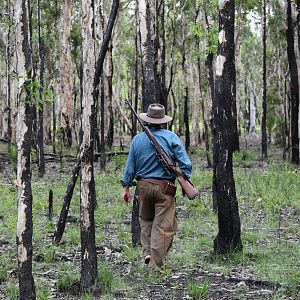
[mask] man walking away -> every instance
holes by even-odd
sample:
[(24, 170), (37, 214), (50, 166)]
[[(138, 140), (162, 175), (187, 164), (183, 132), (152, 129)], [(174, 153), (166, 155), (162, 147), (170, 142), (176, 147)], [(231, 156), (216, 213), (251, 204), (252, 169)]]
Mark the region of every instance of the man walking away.
[[(156, 152), (145, 132), (135, 135), (132, 141), (124, 172), (124, 176), (121, 183), (124, 188), (123, 195), (123, 199), (126, 204), (131, 201), (131, 197), (129, 189), (135, 178), (137, 182), (136, 194), (138, 198), (139, 212), (139, 217), (141, 229), (141, 241), (142, 245), (144, 262), (153, 270), (159, 270), (165, 263), (165, 257), (172, 244), (173, 237), (177, 229), (177, 223), (175, 201), (176, 188), (175, 183), (176, 175), (167, 173), (157, 158)], [(178, 136), (173, 132), (163, 128), (165, 124), (173, 119), (166, 115), (164, 106), (160, 104), (150, 104), (147, 113), (143, 113), (139, 114), (140, 119), (147, 125), (157, 141), (169, 156), (173, 162), (177, 164), (186, 178), (190, 178), (192, 170), (192, 166), (189, 158)]]

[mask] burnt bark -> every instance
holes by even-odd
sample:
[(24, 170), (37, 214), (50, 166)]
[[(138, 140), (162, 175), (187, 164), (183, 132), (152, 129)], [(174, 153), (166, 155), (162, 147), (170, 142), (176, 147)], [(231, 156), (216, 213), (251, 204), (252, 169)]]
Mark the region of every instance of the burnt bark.
[(153, 103), (159, 102), (157, 98), (157, 73), (155, 61), (155, 54), (156, 36), (152, 29), (153, 27), (151, 5), (148, 0), (141, 0), (136, 2), (139, 8), (139, 25), (141, 46), (142, 66), (142, 108), (143, 112), (147, 112), (148, 106)]
[(48, 206), (48, 218), (51, 223), (53, 216), (53, 192), (51, 188), (49, 191)]
[(131, 226), (132, 238), (132, 242), (134, 247), (141, 245), (140, 235), (141, 231), (141, 229), (139, 219), (139, 211), (138, 200), (136, 194), (135, 192), (132, 205), (132, 219)]
[(52, 106), (52, 133), (53, 131), (52, 136), (52, 148), (53, 154), (56, 154), (56, 112), (55, 112), (56, 110), (55, 101), (53, 101)]
[(100, 149), (99, 149), (102, 154), (100, 158), (100, 165), (101, 169), (105, 169), (106, 162), (105, 153), (105, 137), (104, 139), (105, 133), (105, 119), (104, 121), (105, 115), (105, 97), (104, 92), (105, 94), (104, 85), (104, 77), (102, 73), (100, 84), (101, 88), (99, 89), (101, 90), (100, 97)]
[(189, 104), (188, 106), (189, 98), (189, 90), (187, 78), (188, 74), (187, 75), (186, 64), (186, 50), (185, 29), (185, 23), (184, 13), (182, 9), (181, 12), (181, 28), (182, 42), (181, 46), (182, 56), (182, 62), (181, 62), (183, 78), (184, 85), (183, 98), (183, 120), (185, 128), (185, 147), (187, 151), (189, 150), (190, 146), (190, 140), (189, 119)]
[(113, 93), (112, 82), (114, 70), (113, 59), (113, 46), (111, 41), (111, 44), (109, 48), (109, 58), (108, 56), (110, 68), (109, 69), (109, 73), (107, 77), (108, 91), (108, 102), (109, 120), (109, 124), (106, 141), (109, 148), (112, 148), (113, 144), (114, 132), (114, 114), (112, 100)]
[(290, 79), (291, 101), (290, 108), (291, 106), (291, 147), (292, 147), (291, 151), (292, 155), (291, 159), (292, 163), (299, 165), (299, 136), (298, 134), (299, 130), (298, 126), (299, 110), (299, 93), (298, 72), (297, 63), (294, 46), (294, 29), (292, 15), (292, 7), (291, 0), (287, 0), (287, 28), (286, 32), (287, 42), (287, 51), (289, 66)]
[[(82, 76), (81, 80), (82, 88), (82, 120), (81, 124), (82, 132), (82, 139), (80, 148), (81, 158), (80, 204), (81, 234), (81, 268), (80, 289), (83, 291), (89, 289), (97, 281), (97, 257), (95, 239), (95, 229), (94, 212), (96, 200), (96, 194), (94, 178), (94, 155), (95, 123), (96, 119), (95, 115), (95, 99), (91, 91), (93, 91), (93, 77), (95, 73), (90, 71), (95, 68), (95, 56), (93, 23), (94, 23), (94, 0), (88, 0), (82, 3), (82, 14), (84, 17), (81, 24), (81, 34), (83, 39), (82, 46)], [(104, 136), (101, 137), (103, 142)]]
[(261, 123), (262, 141), (262, 159), (266, 159), (268, 157), (267, 148), (268, 148), (267, 141), (268, 140), (267, 133), (266, 125), (267, 117), (267, 98), (266, 100), (267, 92), (267, 79), (266, 58), (266, 0), (263, 0), (263, 10), (262, 23), (263, 30), (262, 34), (263, 54), (263, 89), (262, 110), (262, 119)]
[(220, 2), (219, 9), (219, 36), (218, 55), (216, 61), (215, 91), (213, 101), (213, 135), (214, 173), (213, 184), (215, 188), (218, 210), (218, 219), (219, 231), (214, 241), (214, 251), (217, 253), (227, 253), (243, 249), (240, 234), (240, 220), (233, 173), (232, 157), (236, 146), (235, 141), (236, 136), (232, 129), (235, 125), (234, 115), (232, 110), (235, 94), (233, 91), (235, 87), (234, 38), (235, 0), (230, 0), (225, 2)]
[[(130, 103), (134, 108), (137, 112), (139, 93), (139, 50), (138, 43), (139, 45), (138, 36), (138, 32), (139, 34), (138, 27), (138, 10), (137, 8), (135, 14), (136, 18), (135, 39), (135, 56), (134, 75), (134, 104)], [(132, 128), (131, 135), (132, 139), (137, 133), (137, 120), (132, 112), (131, 111), (132, 124)]]
[[(139, 87), (139, 60), (139, 46), (138, 48), (139, 42), (139, 32), (138, 27), (139, 29), (139, 12), (137, 6), (136, 15), (136, 23), (135, 46), (135, 56), (134, 79), (134, 108), (136, 112), (138, 107)], [(132, 204), (132, 213), (131, 226), (132, 242), (133, 246), (137, 246), (141, 244), (140, 237), (141, 230), (139, 220), (139, 213), (138, 202), (135, 193)], [(132, 124), (132, 128), (131, 133), (132, 139), (137, 133), (137, 119), (131, 111)]]
[[(12, 120), (11, 93), (11, 57), (12, 55), (11, 50), (12, 52), (11, 45), (12, 40), (11, 37), (11, 29), (9, 25), (7, 34), (6, 55), (6, 61), (7, 59), (6, 68), (7, 88), (7, 93), (6, 97), (7, 103), (7, 134), (8, 146), (11, 147), (12, 139)], [(11, 5), (10, 1), (7, 1), (7, 4), (9, 13), (11, 13)]]
[(17, 137), (18, 152), (17, 175), (16, 184), (18, 188), (18, 210), (17, 233), (16, 239), (18, 250), (18, 271), (20, 300), (34, 299), (36, 298), (34, 281), (32, 273), (32, 258), (33, 254), (32, 239), (33, 230), (32, 215), (32, 200), (31, 177), (31, 156), (32, 136), (33, 108), (31, 104), (32, 97), (30, 88), (32, 63), (32, 53), (30, 45), (29, 14), (28, 2), (25, 0), (16, 1), (16, 21), (17, 23), (16, 36), (21, 39), (16, 41), (21, 53), (19, 58), (18, 72), (20, 76), (25, 74), (26, 78), (19, 78), (19, 83), (24, 93), (18, 92), (19, 98), (23, 94), (27, 98), (19, 99), (18, 120), (18, 139)]
[(56, 225), (56, 229), (53, 238), (53, 242), (57, 244), (60, 242), (63, 235), (64, 229), (65, 229), (66, 221), (69, 209), (75, 186), (79, 173), (80, 169), (81, 161), (80, 155), (79, 154), (76, 160), (75, 165), (72, 171), (72, 174), (70, 178), (66, 193), (63, 200), (63, 203), (59, 218)]
[(40, 67), (40, 76), (39, 80), (40, 82), (39, 95), (41, 102), (40, 107), (38, 107), (38, 111), (37, 142), (36, 141), (37, 147), (38, 163), (39, 173), (44, 176), (45, 170), (44, 145), (44, 116), (43, 93), (44, 80), (45, 64), (45, 54), (44, 41), (41, 34), (41, 12), (40, 1), (38, 0), (38, 32)]

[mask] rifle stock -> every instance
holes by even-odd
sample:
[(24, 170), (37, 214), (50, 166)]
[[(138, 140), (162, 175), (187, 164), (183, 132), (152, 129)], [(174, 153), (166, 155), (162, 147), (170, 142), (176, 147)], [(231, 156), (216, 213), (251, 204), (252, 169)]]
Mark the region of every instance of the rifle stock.
[(200, 194), (198, 190), (192, 185), (190, 181), (185, 179), (184, 177), (180, 175), (181, 176), (177, 176), (177, 179), (185, 194), (188, 198), (190, 200), (194, 199), (195, 198), (200, 196)]

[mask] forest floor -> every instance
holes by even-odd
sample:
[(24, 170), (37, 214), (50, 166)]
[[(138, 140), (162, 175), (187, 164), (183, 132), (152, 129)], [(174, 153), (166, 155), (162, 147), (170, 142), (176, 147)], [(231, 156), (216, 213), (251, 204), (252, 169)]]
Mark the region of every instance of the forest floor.
[[(141, 258), (141, 248), (132, 246), (131, 237), (131, 206), (124, 205), (121, 198), (122, 190), (119, 184), (126, 159), (126, 154), (109, 159), (105, 171), (99, 169), (99, 163), (95, 162), (95, 175), (97, 198), (97, 208), (95, 212), (96, 236), (98, 259), (98, 283), (91, 293), (79, 294), (78, 283), (80, 276), (80, 244), (79, 181), (77, 184), (71, 204), (68, 221), (62, 241), (59, 245), (52, 245), (52, 237), (73, 164), (69, 158), (61, 163), (48, 157), (46, 175), (42, 178), (37, 175), (37, 165), (33, 163), (33, 221), (34, 225), (33, 248), (33, 269), (38, 299), (288, 299), (300, 299), (300, 183), (299, 170), (281, 160), (279, 153), (274, 152), (267, 162), (260, 162), (258, 153), (252, 150), (244, 150), (234, 155), (234, 173), (238, 198), (242, 230), (243, 251), (229, 256), (220, 256), (213, 254), (213, 241), (218, 231), (217, 216), (212, 209), (212, 195), (211, 190), (212, 170), (207, 168), (203, 151), (198, 149), (190, 153), (194, 168), (192, 180), (201, 191), (201, 198), (190, 201), (177, 192), (177, 210), (179, 222), (179, 229), (167, 258), (166, 268), (156, 276), (149, 274)], [(15, 157), (14, 153), (7, 154), (6, 145), (0, 145), (0, 299), (18, 299), (16, 243), (17, 201), (13, 161)], [(48, 218), (48, 195), (51, 188), (54, 194), (54, 212), (52, 222)]]

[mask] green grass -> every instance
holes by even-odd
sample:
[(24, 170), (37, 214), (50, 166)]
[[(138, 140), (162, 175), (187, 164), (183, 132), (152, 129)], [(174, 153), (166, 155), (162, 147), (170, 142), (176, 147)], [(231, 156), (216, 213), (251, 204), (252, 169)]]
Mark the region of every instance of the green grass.
[(187, 286), (188, 293), (190, 297), (195, 300), (201, 300), (207, 299), (208, 294), (209, 290), (209, 283), (206, 281), (202, 282), (198, 282), (194, 280), (190, 282), (189, 282)]
[(98, 269), (98, 281), (104, 292), (106, 293), (111, 291), (113, 286), (114, 281), (114, 277), (113, 272), (110, 267), (106, 264), (102, 264)]
[(75, 283), (79, 281), (79, 276), (72, 270), (68, 270), (59, 275), (56, 284), (57, 289), (59, 292), (63, 292), (69, 290), (71, 286)]
[(19, 299), (19, 290), (17, 284), (18, 283), (8, 283), (4, 288), (4, 294), (6, 298), (6, 299), (11, 300), (15, 300)]
[[(296, 288), (300, 281), (300, 246), (296, 239), (300, 232), (298, 221), (300, 212), (299, 190), (300, 178), (292, 166), (272, 157), (268, 164), (261, 165), (259, 156), (256, 152), (244, 151), (235, 155), (235, 168), (234, 172), (242, 229), (243, 251), (227, 256), (219, 256), (212, 254), (214, 239), (218, 231), (217, 215), (212, 211), (212, 197), (211, 190), (212, 170), (194, 168), (192, 181), (201, 190), (201, 197), (192, 201), (182, 197), (179, 188), (177, 192), (177, 206), (180, 206), (179, 216), (179, 229), (167, 258), (166, 268), (157, 276), (149, 276), (141, 258), (141, 248), (132, 248), (130, 225), (126, 222), (131, 219), (131, 206), (124, 205), (121, 198), (122, 188), (119, 183), (126, 157), (120, 156), (111, 159), (106, 170), (95, 174), (97, 198), (97, 207), (95, 213), (96, 235), (97, 246), (107, 247), (112, 254), (98, 254), (98, 282), (96, 288), (101, 290), (101, 299), (115, 299), (117, 294), (135, 300), (148, 284), (167, 284), (174, 271), (187, 273), (187, 294), (194, 299), (205, 299), (205, 291), (209, 295), (211, 283), (190, 280), (191, 272), (196, 269), (203, 271), (229, 275), (237, 269), (241, 269), (252, 278), (281, 284), (281, 289), (274, 293), (273, 299), (297, 294)], [(61, 208), (62, 201), (69, 179), (69, 172), (66, 168), (66, 172), (58, 172), (54, 175), (46, 174), (43, 179), (34, 173), (33, 178), (34, 264), (33, 268), (36, 279), (38, 299), (48, 299), (52, 293), (47, 277), (39, 274), (49, 271), (55, 283), (54, 287), (58, 291), (67, 293), (72, 284), (80, 280), (80, 222), (67, 223), (61, 245), (53, 246), (51, 237)], [(15, 277), (11, 275), (17, 267), (15, 239), (17, 215), (16, 205), (17, 193), (15, 188), (0, 176), (0, 189), (2, 205), (0, 207), (0, 236), (8, 243), (4, 251), (0, 252), (0, 289), (4, 294), (6, 299), (18, 299), (18, 291)], [(69, 215), (80, 220), (79, 180), (70, 206)], [(49, 222), (47, 215), (48, 205), (48, 193), (51, 188), (54, 193), (54, 212), (53, 221)], [(199, 154), (204, 160), (204, 153), (194, 148), (193, 161)], [(93, 292), (83, 294), (82, 299), (93, 299)], [(236, 293), (244, 294), (241, 289)], [(70, 258), (63, 261), (63, 257)]]

